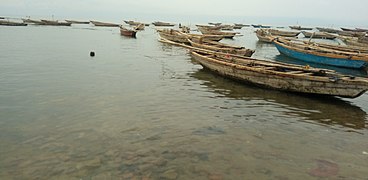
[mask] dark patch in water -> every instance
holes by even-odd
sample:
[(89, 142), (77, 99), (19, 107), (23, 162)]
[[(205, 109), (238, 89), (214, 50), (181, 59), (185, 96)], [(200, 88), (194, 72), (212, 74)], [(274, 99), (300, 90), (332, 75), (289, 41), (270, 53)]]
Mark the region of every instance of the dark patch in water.
[(337, 175), (339, 171), (339, 168), (337, 164), (326, 160), (322, 160), (318, 159), (316, 161), (317, 166), (316, 168), (309, 171), (308, 174), (312, 176), (319, 177), (329, 177)]
[(216, 127), (207, 127), (203, 128), (193, 131), (192, 134), (197, 135), (207, 136), (208, 135), (214, 135), (225, 134), (225, 132), (222, 128)]

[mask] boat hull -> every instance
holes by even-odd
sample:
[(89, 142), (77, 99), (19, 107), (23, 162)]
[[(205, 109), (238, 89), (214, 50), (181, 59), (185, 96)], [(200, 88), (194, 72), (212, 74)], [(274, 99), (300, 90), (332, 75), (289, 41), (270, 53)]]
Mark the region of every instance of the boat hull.
[(131, 37), (136, 38), (136, 35), (137, 31), (130, 30), (120, 29), (120, 31), (121, 35)]
[(205, 68), (210, 70), (220, 75), (230, 78), (235, 79), (240, 81), (278, 90), (288, 91), (300, 93), (317, 94), (322, 95), (337, 96), (353, 98), (357, 97), (366, 92), (367, 85), (363, 83), (361, 84), (356, 84), (343, 81), (337, 82), (339, 81), (334, 82), (318, 81), (311, 79), (307, 79), (300, 76), (299, 78), (294, 76), (280, 75), (276, 75), (271, 72), (267, 72), (267, 70), (258, 70), (254, 68), (238, 65), (233, 64), (222, 61), (215, 60), (203, 56), (192, 52), (192, 57), (198, 62)]
[(363, 61), (359, 60), (352, 60), (348, 59), (334, 58), (319, 56), (302, 52), (295, 51), (282, 46), (281, 45), (274, 42), (274, 44), (280, 53), (281, 53), (290, 57), (308, 62), (328, 65), (340, 67), (349, 68), (356, 68), (358, 69), (363, 68), (367, 66), (367, 63)]

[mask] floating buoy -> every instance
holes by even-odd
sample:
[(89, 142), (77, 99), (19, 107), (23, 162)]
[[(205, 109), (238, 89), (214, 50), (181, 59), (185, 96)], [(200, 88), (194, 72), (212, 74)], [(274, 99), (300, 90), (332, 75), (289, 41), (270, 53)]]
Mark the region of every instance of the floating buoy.
[(91, 51), (90, 54), (91, 57), (94, 57), (95, 56), (95, 52)]

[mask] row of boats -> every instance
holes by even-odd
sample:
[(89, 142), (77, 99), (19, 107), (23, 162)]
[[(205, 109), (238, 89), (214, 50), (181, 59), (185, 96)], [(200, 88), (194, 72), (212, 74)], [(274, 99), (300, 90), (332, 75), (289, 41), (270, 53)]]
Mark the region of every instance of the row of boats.
[[(260, 29), (256, 31), (256, 35), (260, 41), (271, 43), (275, 45), (279, 52), (290, 57), (308, 62), (340, 67), (346, 68), (365, 69), (368, 67), (368, 38), (365, 33), (358, 37), (348, 37), (336, 34), (333, 34), (325, 32), (287, 31), (268, 29)], [(312, 37), (313, 38), (334, 39), (338, 36), (347, 45), (340, 45), (324, 43), (319, 43), (311, 42)], [(310, 40), (301, 40), (295, 38), (299, 33), (303, 33), (306, 38)]]
[[(205, 68), (223, 76), (264, 87), (293, 92), (353, 98), (360, 96), (368, 90), (368, 79), (366, 78), (340, 74), (332, 70), (310, 67), (309, 65), (303, 66), (253, 58), (251, 57), (255, 51), (246, 47), (227, 44), (218, 42), (224, 38), (233, 38), (239, 33), (228, 31), (223, 31), (223, 25), (220, 29), (212, 28), (219, 25), (205, 26), (197, 25), (198, 29), (202, 34), (192, 34), (187, 30), (183, 32), (179, 30), (169, 29), (163, 29), (157, 30), (160, 36), (160, 42), (176, 45), (190, 49), (190, 56)], [(326, 64), (336, 66), (354, 68), (362, 68), (367, 67), (368, 61), (368, 48), (364, 47), (336, 45), (317, 43), (292, 38), (302, 33), (307, 36), (304, 32), (283, 32), (279, 30), (268, 29), (267, 35), (272, 36), (272, 42), (281, 53), (291, 57), (305, 61)], [(144, 29), (147, 24), (131, 21), (124, 21), (133, 28), (126, 28), (119, 24), (90, 21), (96, 26), (101, 26), (120, 27), (120, 34), (126, 36), (135, 37), (137, 32)], [(168, 24), (160, 22), (157, 26), (175, 26), (172, 24)], [(70, 22), (65, 21), (65, 23), (88, 23), (79, 21)], [(56, 24), (56, 22), (41, 21), (44, 23)], [(361, 39), (368, 42), (365, 35)], [(317, 36), (314, 32), (310, 37)], [(354, 33), (363, 33), (361, 32), (350, 31)], [(63, 22), (57, 22), (58, 25)]]
[[(93, 20), (89, 21), (69, 20), (65, 20), (61, 21), (57, 20), (49, 20), (43, 19), (39, 20), (27, 18), (21, 18), (22, 22), (15, 21), (11, 21), (8, 19), (3, 18), (1, 19), (0, 20), (0, 25), (9, 26), (27, 26), (28, 24), (37, 25), (42, 25), (63, 26), (70, 26), (73, 24), (88, 24), (92, 23), (95, 26), (113, 27), (117, 27), (121, 26), (121, 24), (108, 22), (95, 21)], [(158, 21), (151, 23), (156, 26), (175, 26), (175, 24), (174, 23), (170, 23)], [(130, 21), (123, 21), (127, 24), (136, 26), (142, 24), (145, 26), (149, 26), (150, 24), (133, 21), (128, 20)]]
[[(202, 34), (191, 34), (172, 29), (164, 29), (158, 30), (160, 37), (160, 42), (172, 44), (190, 49), (190, 53), (194, 60), (200, 64), (205, 68), (223, 76), (264, 87), (293, 92), (354, 98), (360, 96), (368, 90), (368, 79), (366, 78), (341, 74), (329, 69), (314, 68), (308, 65), (304, 66), (289, 64), (266, 60), (251, 58), (252, 54), (256, 51), (244, 47), (226, 44), (219, 42), (222, 38), (226, 38), (226, 35), (217, 33), (223, 31), (211, 29), (202, 30), (203, 26), (197, 26)], [(296, 58), (303, 58), (304, 61), (322, 63), (336, 61), (334, 65), (346, 67), (346, 63), (351, 68), (361, 68), (366, 66), (368, 61), (368, 49), (363, 47), (347, 46), (325, 44), (299, 40), (292, 38), (302, 32), (291, 32), (284, 34), (289, 37), (278, 36), (271, 41), (281, 53)], [(269, 29), (271, 31), (278, 31)], [(211, 32), (216, 31), (216, 33)]]

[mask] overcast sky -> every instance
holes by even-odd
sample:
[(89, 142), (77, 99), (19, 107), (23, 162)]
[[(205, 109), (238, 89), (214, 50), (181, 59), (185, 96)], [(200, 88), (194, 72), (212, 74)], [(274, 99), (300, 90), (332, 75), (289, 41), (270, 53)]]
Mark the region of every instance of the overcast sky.
[(263, 0), (0, 0), (0, 16), (11, 16), (22, 17), (27, 16), (43, 18), (51, 18), (52, 14), (56, 19), (70, 18), (81, 19), (97, 19), (115, 21), (120, 21), (124, 19), (141, 20), (151, 21), (158, 20), (197, 22), (206, 21), (241, 21), (244, 23), (264, 23), (268, 24), (281, 23), (315, 24), (324, 23), (329, 26), (334, 24), (347, 25), (360, 25), (364, 27), (368, 26), (368, 0)]

